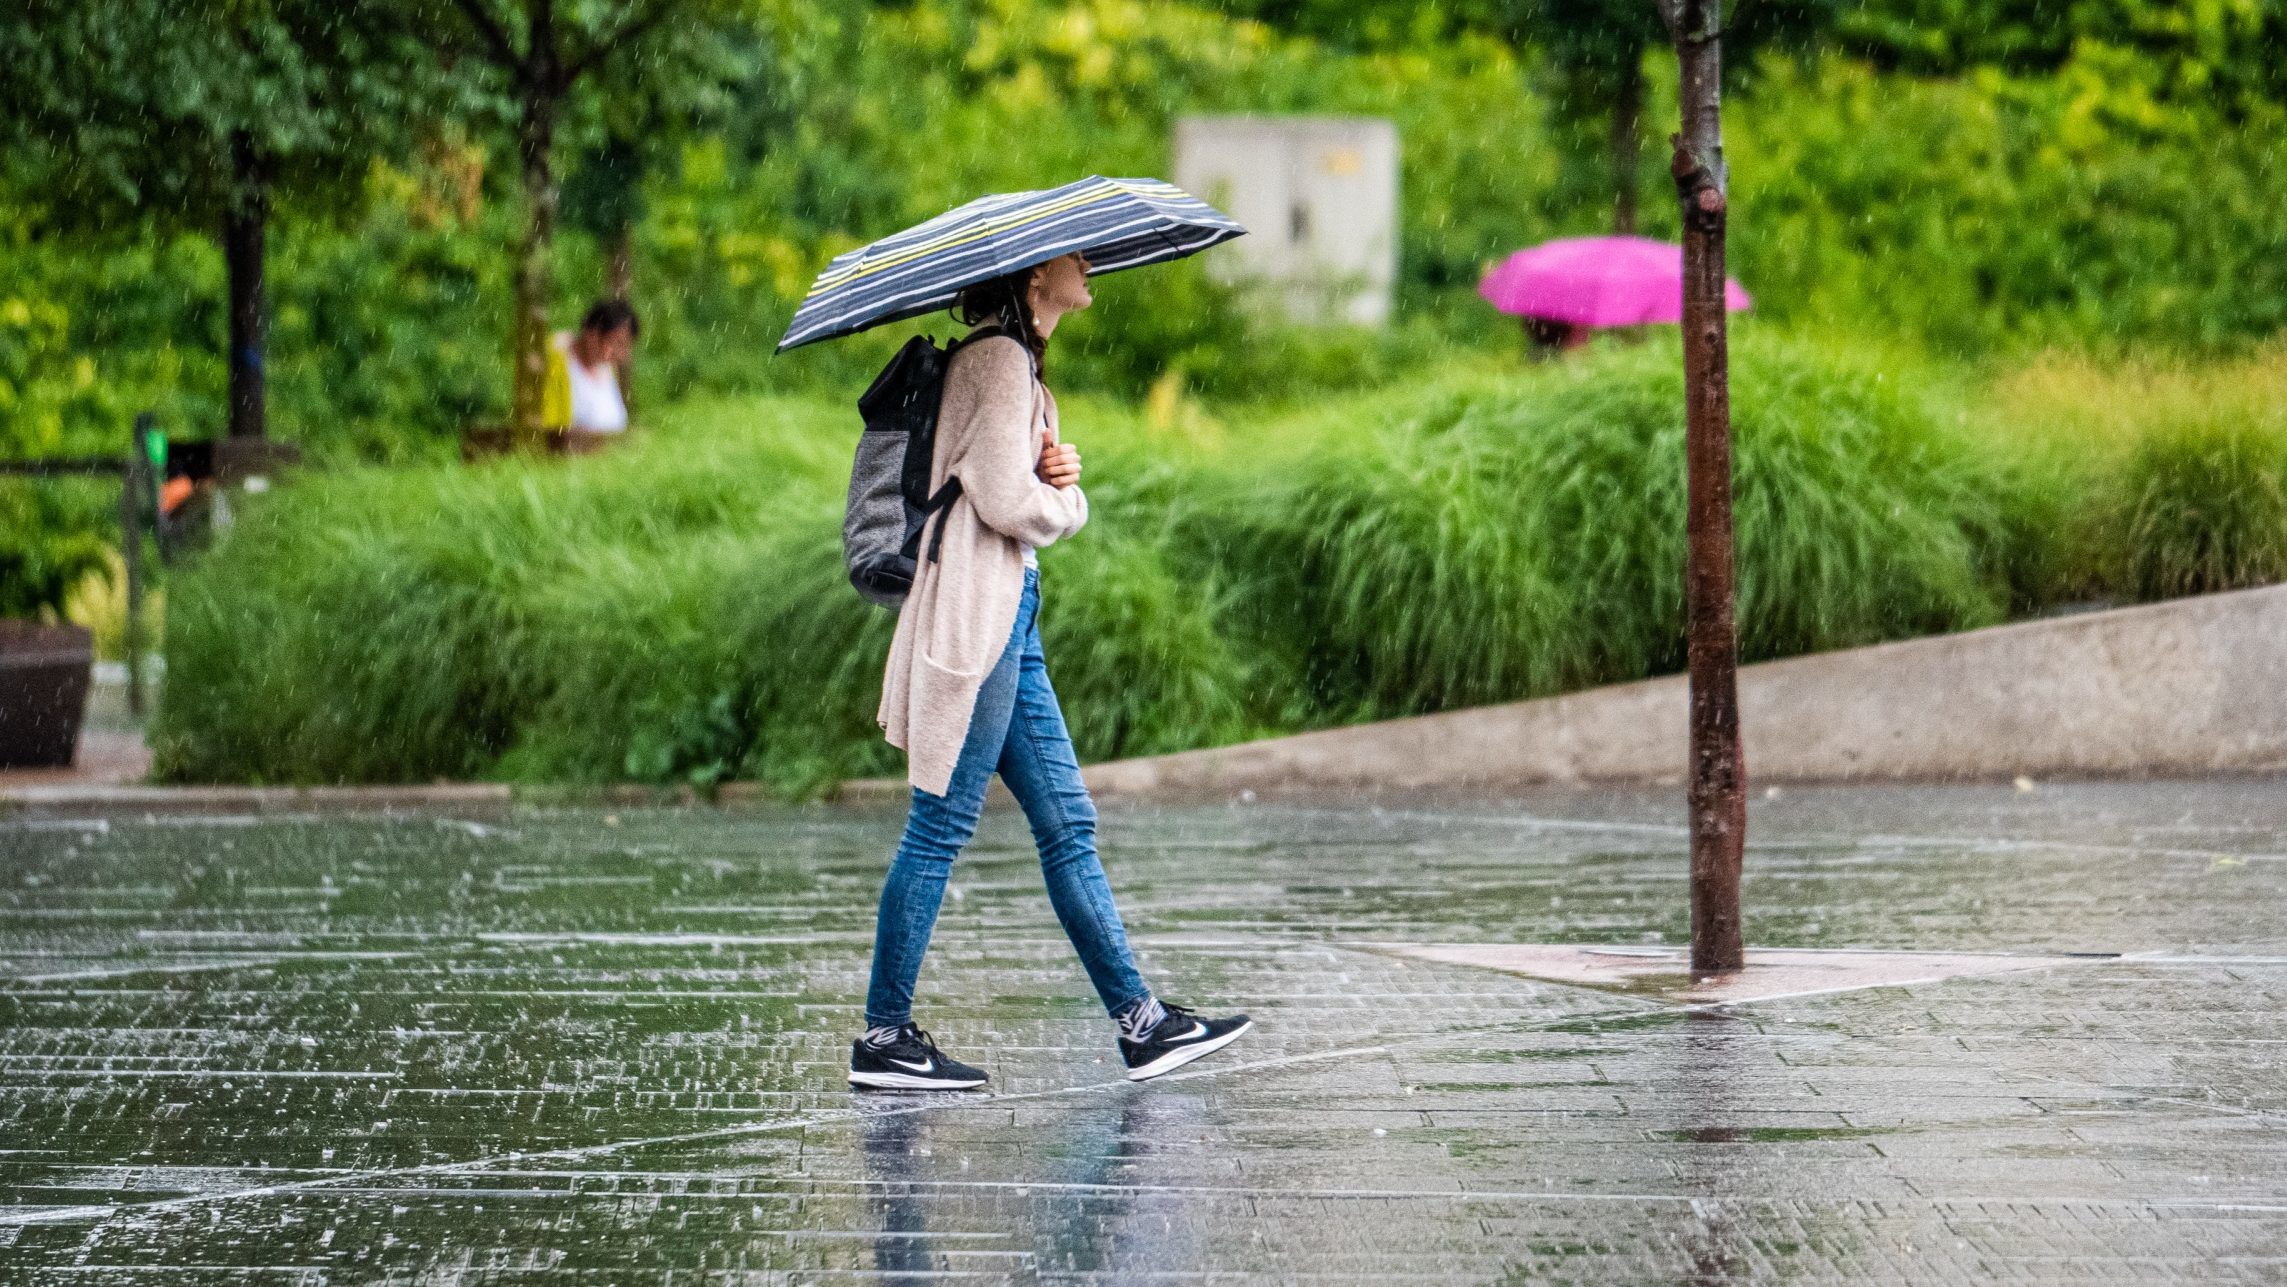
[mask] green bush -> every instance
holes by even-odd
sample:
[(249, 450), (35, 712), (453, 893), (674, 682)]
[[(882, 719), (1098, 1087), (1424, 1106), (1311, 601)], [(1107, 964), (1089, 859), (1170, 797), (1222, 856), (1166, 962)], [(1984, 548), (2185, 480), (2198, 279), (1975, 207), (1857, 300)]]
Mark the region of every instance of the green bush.
[[(873, 718), (893, 616), (862, 602), (844, 582), (837, 527), (855, 414), (802, 400), (696, 405), (676, 415), (674, 428), (597, 459), (335, 472), (261, 498), (176, 589), (169, 634), (170, 682), (153, 737), (161, 775), (179, 780), (396, 781), (496, 776), (528, 780), (696, 782), (750, 776), (797, 795), (844, 777), (894, 769)], [(1173, 748), (1236, 733), (1241, 668), (1215, 630), (1209, 602), (1169, 573), (1147, 534), (1123, 535), (1117, 519), (1051, 558), (1059, 591), (1043, 619), (1080, 745), (1093, 757)]]
[[(122, 454), (127, 436), (126, 426), (96, 376), (95, 363), (69, 349), (70, 318), (65, 309), (51, 300), (12, 293), (0, 294), (0, 460), (19, 461)], [(61, 617), (72, 590), (90, 575), (107, 575), (117, 536), (117, 484), (77, 477), (0, 477), (0, 618)]]
[(2009, 467), (2029, 484), (2016, 489), (2028, 512), (2009, 541), (2016, 551), (2021, 606), (2078, 601), (2140, 601), (2287, 580), (2287, 507), (2287, 347), (2275, 344), (2232, 360), (2191, 365), (2175, 358), (2051, 355), (2001, 377), (1990, 394), (1987, 433), (2012, 444)]
[(116, 524), (109, 521), (111, 509), (103, 493), (78, 480), (39, 480), (24, 478), (0, 478), (0, 618), (60, 618), (73, 589), (91, 575), (109, 576)]
[[(1253, 598), (1297, 607), (1267, 629), (1312, 643), (1302, 655), (1310, 699), (1328, 710), (1393, 715), (1523, 697), (1672, 670), (1682, 665), (1683, 476), (1680, 360), (1672, 343), (1603, 349), (1562, 367), (1508, 377), (1466, 377), (1330, 414), (1293, 435), (1311, 445), (1257, 491), (1269, 512), (1207, 539), (1212, 548), (1251, 566)], [(1795, 347), (1749, 342), (1736, 350), (1735, 435), (1742, 654), (1756, 660), (1996, 621), (2008, 601), (2000, 549), (2013, 499), (1971, 441), (1942, 427), (1939, 413), (1868, 370)]]
[[(261, 500), (172, 593), (169, 682), (157, 738), (162, 774), (179, 779), (349, 781), (488, 776), (540, 781), (766, 782), (790, 795), (898, 766), (872, 722), (892, 620), (843, 584), (836, 523), (855, 417), (829, 404), (773, 398), (694, 405), (665, 430), (604, 457), (319, 476)], [(1182, 404), (1155, 420), (1085, 396), (1067, 400), (1064, 423), (1089, 448), (1092, 524), (1043, 554), (1043, 635), (1080, 752), (1092, 760), (1543, 693), (1674, 670), (1681, 662), (1682, 463), (1679, 359), (1671, 342), (1595, 348), (1574, 362), (1497, 376), (1454, 374), (1331, 406), (1225, 426)], [(1900, 391), (1899, 373), (1743, 333), (1736, 352), (1741, 636), (1746, 656), (1757, 659), (1997, 621), (2012, 598), (2010, 541), (2034, 526), (2027, 494), (1936, 400)]]
[(1497, 347), (1483, 333), (1425, 314), (1404, 318), (1386, 330), (1359, 325), (1301, 325), (1254, 306), (1240, 289), (1212, 280), (1200, 260), (1192, 259), (1143, 271), (1109, 276), (1092, 284), (1097, 304), (1060, 325), (1052, 357), (1058, 385), (1141, 399), (1169, 379), (1190, 393), (1220, 402), (1292, 402), (1337, 395), (1386, 384), (1468, 352), (1495, 359)]
[[(693, 541), (768, 533), (787, 521), (783, 493), (820, 486), (832, 469), (813, 407), (782, 403), (764, 410), (695, 408), (689, 434), (590, 462), (505, 460), (479, 468), (352, 469), (310, 478), (251, 503), (228, 534), (183, 580), (170, 605), (168, 694), (152, 737), (162, 772), (185, 778), (217, 776), (274, 781), (393, 781), (486, 774), (558, 692), (567, 639), (579, 638), (617, 574), (639, 565), (639, 582), (664, 576)], [(650, 635), (620, 636), (625, 649), (650, 647)], [(619, 761), (598, 769), (594, 776), (624, 776)]]
[[(1089, 760), (1173, 751), (1237, 740), (1252, 728), (1247, 715), (1249, 669), (1218, 626), (1218, 587), (1181, 576), (1157, 544), (1125, 533), (1114, 516), (1100, 535), (1045, 554), (1041, 629), (1056, 688), (1068, 699), (1067, 715), (1077, 751)], [(870, 686), (878, 691), (878, 676), (869, 676)]]
[(647, 557), (622, 552), (578, 570), (536, 600), (535, 645), (521, 661), (544, 695), (534, 704), (498, 772), (530, 780), (683, 782), (704, 785), (733, 777), (758, 778), (794, 795), (846, 776), (889, 771), (891, 751), (881, 744), (873, 719), (879, 667), (894, 619), (860, 600), (843, 582), (835, 516), (804, 499), (806, 522), (696, 535)]
[(2287, 580), (2287, 417), (2273, 415), (2267, 423), (2238, 420), (2192, 420), (2163, 425), (2138, 444), (2104, 497), (2116, 586), (2127, 596), (2147, 600), (2243, 588)]

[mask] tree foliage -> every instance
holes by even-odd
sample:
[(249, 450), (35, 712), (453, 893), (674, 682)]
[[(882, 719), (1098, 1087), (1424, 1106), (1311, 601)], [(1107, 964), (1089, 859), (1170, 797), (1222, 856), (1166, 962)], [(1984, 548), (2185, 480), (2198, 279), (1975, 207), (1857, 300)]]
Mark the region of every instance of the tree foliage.
[[(877, 337), (767, 356), (794, 301), (829, 256), (985, 191), (1058, 183), (1089, 172), (1166, 173), (1172, 120), (1186, 112), (1315, 112), (1388, 116), (1402, 135), (1399, 324), (1387, 333), (1288, 330), (1255, 315), (1192, 264), (1104, 279), (1101, 303), (1059, 335), (1061, 381), (1131, 395), (1186, 388), (1208, 398), (1373, 384), (1456, 348), (1509, 350), (1515, 331), (1472, 294), (1485, 262), (1536, 240), (1609, 227), (1608, 140), (1593, 120), (1572, 121), (1540, 29), (1499, 40), (1461, 0), (1426, 9), (1380, 0), (1203, 6), (1136, 0), (755, 0), (717, 12), (703, 48), (637, 46), (568, 98), (554, 159), (565, 170), (564, 235), (550, 243), (551, 309), (579, 307), (605, 282), (608, 241), (631, 210), (644, 334), (639, 385), (652, 407), (696, 390), (860, 383), (883, 358)], [(1920, 0), (1865, 0), (1804, 48), (1767, 42), (1726, 109), (1740, 218), (1730, 245), (1764, 327), (1840, 329), (1976, 356), (2030, 344), (2148, 343), (2229, 348), (2287, 323), (2287, 218), (2278, 201), (2278, 107), (2190, 93), (2162, 44), (2105, 41), (2094, 26), (2053, 62), (1968, 39), (2001, 4), (1962, 8), (1945, 62), (1913, 62), (1868, 44), (1866, 21)], [(381, 165), (342, 166), (338, 185), (283, 198), (273, 239), (271, 381), (280, 431), (322, 454), (394, 459), (451, 452), (463, 426), (505, 417), (513, 254), (526, 229), (506, 79), (467, 51), (481, 37), (446, 0), (369, 0), (356, 6), (361, 41), (388, 14), (448, 48), (419, 63), (457, 95), (420, 112)], [(15, 147), (0, 178), (0, 295), (61, 318), (25, 398), (70, 435), (97, 414), (58, 377), (86, 359), (107, 399), (161, 409), (176, 432), (193, 435), (220, 419), (221, 271), (208, 224), (119, 206), (102, 251), (56, 236), (52, 194)], [(17, 134), (25, 95), (61, 97), (60, 76), (11, 9), (0, 20), (29, 74), (0, 82)], [(1647, 123), (1671, 118), (1672, 60), (1645, 56)], [(1673, 203), (1646, 201), (1645, 233), (1673, 235)], [(2174, 7), (2091, 2), (2071, 12), (2141, 11), (2151, 26)], [(622, 19), (628, 9), (594, 0), (588, 20)], [(2260, 46), (2223, 42), (2213, 55), (2227, 63)]]
[(230, 431), (258, 437), (265, 432), (266, 245), (271, 208), (282, 195), (300, 211), (355, 203), (366, 161), (406, 138), (403, 126), (431, 104), (431, 84), (409, 74), (411, 40), (358, 22), (361, 10), (316, 0), (31, 0), (0, 22), (0, 62), (28, 72), (0, 83), (0, 142), (35, 219), (72, 232), (99, 236), (139, 228), (189, 228), (219, 236), (229, 268)]
[(2274, 0), (2080, 0), (2066, 5), (2053, 0), (1868, 0), (1839, 17), (1836, 34), (1842, 47), (1864, 55), (1881, 68), (1928, 76), (1953, 76), (1984, 66), (2022, 75), (2054, 74), (2076, 59), (2107, 56), (2160, 99), (2222, 106), (2240, 116), (2254, 103), (2287, 104), (2287, 7)]
[(265, 184), (310, 206), (357, 197), (366, 159), (392, 144), (391, 129), (432, 104), (409, 74), (402, 40), (353, 20), (358, 8), (313, 0), (24, 0), (0, 15), (0, 114), (17, 194), (36, 198), (38, 214), (77, 231), (133, 231), (154, 220), (210, 232), (227, 206), (245, 197), (246, 178), (233, 150), (257, 157)]
[(552, 256), (561, 195), (557, 151), (561, 129), (588, 92), (605, 83), (600, 117), (621, 127), (599, 150), (599, 202), (618, 205), (621, 224), (630, 210), (652, 129), (706, 98), (714, 76), (737, 79), (751, 62), (752, 44), (740, 45), (760, 17), (752, 0), (395, 0), (392, 12), (402, 31), (429, 35), (447, 67), (463, 63), (481, 70), (505, 103), (525, 208), (514, 279), (511, 419), (527, 436), (538, 430), (554, 279)]

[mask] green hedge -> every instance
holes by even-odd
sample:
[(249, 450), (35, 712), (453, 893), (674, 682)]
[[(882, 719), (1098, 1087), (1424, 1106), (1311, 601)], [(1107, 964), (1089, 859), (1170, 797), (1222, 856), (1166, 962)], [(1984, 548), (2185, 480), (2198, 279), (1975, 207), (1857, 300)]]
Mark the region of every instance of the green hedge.
[[(1364, 714), (1400, 714), (1541, 694), (1680, 668), (1684, 507), (1680, 361), (1671, 343), (1612, 350), (1587, 363), (1520, 377), (1457, 380), (1314, 426), (1312, 450), (1269, 486), (1266, 520), (1218, 542), (1278, 595), (1299, 599), (1313, 701)], [(1788, 346), (1745, 344), (1734, 365), (1741, 650), (1750, 660), (1985, 624), (1999, 618), (2009, 600), (2000, 544), (2012, 498), (1987, 452), (1871, 373)]]
[[(842, 584), (836, 529), (854, 418), (836, 405), (768, 397), (696, 404), (620, 453), (595, 458), (312, 475), (249, 506), (227, 538), (171, 589), (168, 687), (155, 736), (162, 775), (174, 780), (375, 781), (492, 777), (536, 781), (766, 781), (791, 794), (898, 765), (871, 722), (891, 619)], [(1090, 453), (1091, 527), (1043, 554), (1046, 644), (1081, 752), (1088, 759), (1183, 749), (1256, 735), (1542, 694), (1679, 667), (1682, 488), (1679, 361), (1672, 342), (1598, 347), (1579, 360), (1495, 376), (1457, 372), (1282, 418), (1218, 421), (1180, 403), (1155, 418), (1086, 396), (1069, 399), (1066, 421)], [(1857, 362), (1744, 329), (1735, 350), (1741, 643), (1750, 660), (1970, 627), (2090, 595), (2138, 598), (2287, 578), (2287, 413), (2151, 391), (2127, 422), (2104, 430), (2042, 415), (2038, 396), (1977, 398), (1928, 371)]]

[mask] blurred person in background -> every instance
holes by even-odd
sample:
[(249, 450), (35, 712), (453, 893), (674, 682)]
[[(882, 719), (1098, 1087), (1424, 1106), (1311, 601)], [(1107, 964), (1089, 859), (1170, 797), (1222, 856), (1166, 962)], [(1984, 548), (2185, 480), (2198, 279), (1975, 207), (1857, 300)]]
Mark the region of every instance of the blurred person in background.
[(629, 361), (641, 324), (632, 306), (620, 299), (599, 301), (589, 308), (576, 331), (557, 332), (550, 343), (548, 378), (543, 405), (542, 421), (556, 432), (562, 449), (569, 454), (587, 454), (619, 439), (629, 426), (629, 413), (619, 374)]
[(1528, 355), (1535, 360), (1546, 360), (1585, 346), (1589, 338), (1589, 328), (1561, 321), (1525, 314), (1521, 319), (1528, 346)]

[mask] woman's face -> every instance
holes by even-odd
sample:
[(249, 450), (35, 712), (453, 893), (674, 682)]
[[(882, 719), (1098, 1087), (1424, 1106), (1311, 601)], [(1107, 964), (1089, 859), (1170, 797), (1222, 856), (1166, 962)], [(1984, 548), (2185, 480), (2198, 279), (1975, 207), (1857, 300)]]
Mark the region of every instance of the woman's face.
[(1031, 290), (1031, 303), (1036, 311), (1068, 312), (1086, 308), (1093, 302), (1087, 283), (1088, 264), (1084, 255), (1076, 252), (1045, 262), (1035, 270)]

